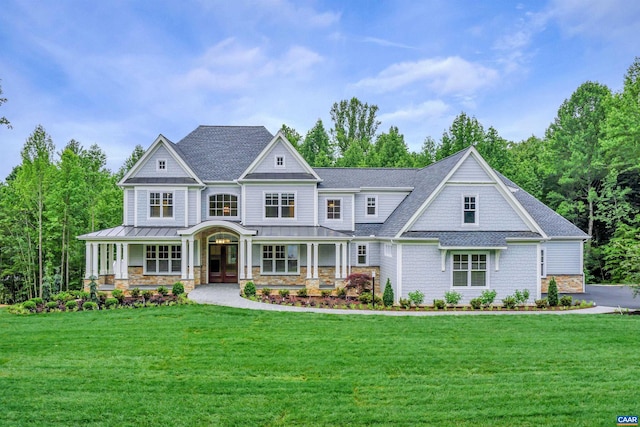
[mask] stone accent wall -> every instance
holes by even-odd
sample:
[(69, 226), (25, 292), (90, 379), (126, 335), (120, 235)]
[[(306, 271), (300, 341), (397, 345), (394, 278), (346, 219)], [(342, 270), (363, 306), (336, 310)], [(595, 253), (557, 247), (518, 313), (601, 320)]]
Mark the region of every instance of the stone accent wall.
[(375, 292), (376, 296), (378, 295), (382, 295), (383, 290), (386, 283), (381, 283), (382, 281), (380, 274), (380, 267), (351, 267), (351, 273), (363, 273), (371, 275), (374, 270), (376, 274), (375, 283)]
[(541, 279), (541, 293), (547, 293), (548, 289), (549, 281), (554, 277), (556, 281), (559, 293), (583, 293), (583, 283), (584, 279), (583, 275), (558, 275), (554, 276), (548, 276)]

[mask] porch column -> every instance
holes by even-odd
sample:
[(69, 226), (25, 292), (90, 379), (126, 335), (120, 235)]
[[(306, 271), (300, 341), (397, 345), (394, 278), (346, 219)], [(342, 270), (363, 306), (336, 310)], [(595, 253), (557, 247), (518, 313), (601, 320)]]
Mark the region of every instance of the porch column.
[(122, 273), (122, 279), (128, 279), (128, 263), (129, 265), (128, 258), (128, 243), (123, 243), (123, 250), (122, 254), (123, 256), (121, 265)]
[(340, 267), (341, 247), (340, 249), (341, 244), (339, 243), (335, 243), (335, 277), (336, 279), (340, 278)]
[(88, 279), (91, 275), (91, 243), (86, 241), (85, 246), (85, 279)]
[(194, 265), (195, 257), (194, 250), (195, 246), (194, 241), (194, 237), (190, 236), (188, 241), (189, 245), (188, 254), (189, 252), (188, 274), (188, 279), (193, 280), (194, 278)]
[(98, 274), (98, 252), (99, 248), (98, 243), (92, 243), (92, 263), (91, 276), (97, 276)]
[(312, 277), (312, 270), (311, 272), (312, 265), (311, 261), (312, 253), (312, 246), (311, 242), (306, 244), (307, 248), (307, 273), (306, 278), (309, 279)]
[(245, 278), (245, 273), (246, 269), (245, 260), (246, 240), (245, 238), (241, 236), (239, 240), (238, 262), (239, 268), (239, 279), (242, 280)]
[(187, 239), (186, 237), (182, 237), (181, 242), (181, 279), (188, 279), (187, 262), (188, 250), (187, 243)]
[(100, 267), (99, 274), (102, 275), (106, 275), (107, 273), (107, 256), (106, 252), (107, 246), (106, 244), (100, 244), (99, 247), (99, 263)]
[(114, 248), (113, 244), (108, 244), (107, 247), (107, 274), (112, 275), (110, 274), (114, 274), (113, 266), (113, 262), (114, 256), (113, 257)]
[(313, 278), (316, 279), (319, 277), (318, 272), (318, 251), (319, 253), (318, 247), (319, 243), (313, 243)]
[(120, 242), (116, 243), (116, 251), (115, 272), (115, 279), (122, 279), (122, 269), (121, 265), (122, 253), (122, 245)]
[(346, 279), (347, 275), (347, 247), (348, 243), (344, 242), (343, 244), (342, 242), (342, 273), (341, 277)]
[(246, 239), (247, 243), (247, 252), (246, 256), (247, 260), (247, 272), (246, 279), (251, 280), (252, 280), (253, 276), (252, 275), (252, 241), (251, 237)]

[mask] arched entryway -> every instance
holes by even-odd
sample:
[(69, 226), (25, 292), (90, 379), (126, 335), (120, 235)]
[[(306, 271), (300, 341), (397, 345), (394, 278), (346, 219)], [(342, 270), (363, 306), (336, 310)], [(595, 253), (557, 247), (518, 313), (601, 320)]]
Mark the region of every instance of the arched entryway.
[(217, 232), (208, 237), (208, 279), (209, 283), (238, 283), (238, 236), (225, 232)]

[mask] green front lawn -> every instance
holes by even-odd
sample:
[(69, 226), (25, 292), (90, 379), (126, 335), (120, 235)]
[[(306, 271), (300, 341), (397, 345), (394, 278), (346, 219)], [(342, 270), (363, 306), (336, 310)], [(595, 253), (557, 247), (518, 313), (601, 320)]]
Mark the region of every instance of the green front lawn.
[(640, 316), (578, 315), (394, 317), (250, 311), (210, 306), (177, 306), (146, 309), (14, 316), (0, 309), (0, 425), (186, 425), (492, 425), (615, 425), (616, 415), (637, 415), (640, 411), (638, 384)]

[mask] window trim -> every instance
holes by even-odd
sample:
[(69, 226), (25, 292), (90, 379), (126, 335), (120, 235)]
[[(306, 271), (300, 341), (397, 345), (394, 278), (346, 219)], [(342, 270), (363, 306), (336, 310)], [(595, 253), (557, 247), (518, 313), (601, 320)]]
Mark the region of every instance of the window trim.
[[(262, 215), (263, 221), (275, 220), (292, 221), (297, 220), (297, 216), (298, 212), (297, 203), (298, 199), (297, 195), (297, 191), (263, 191), (262, 202)], [(291, 217), (282, 217), (282, 194), (292, 194), (294, 202), (293, 209), (294, 207), (294, 215)], [(278, 204), (269, 206), (277, 206), (278, 216), (272, 217), (268, 217), (266, 214), (266, 194), (278, 194)]]
[[(343, 204), (343, 199), (338, 197), (332, 197), (330, 198), (328, 197), (324, 200), (326, 201), (325, 206), (325, 218), (327, 221), (336, 222), (342, 222), (343, 220), (343, 208), (342, 210)], [(334, 213), (334, 218), (329, 218), (329, 202), (331, 201), (338, 202), (338, 213), (339, 217), (335, 219), (335, 210)]]
[[(378, 196), (376, 195), (366, 195), (365, 198), (365, 217), (368, 218), (374, 218), (378, 217), (378, 208), (379, 210), (378, 201)], [(375, 213), (373, 214), (369, 214), (369, 198), (374, 199), (374, 205)]]
[[(175, 219), (175, 210), (176, 204), (175, 191), (151, 190), (147, 190), (147, 219), (152, 221), (165, 220), (171, 220)], [(160, 206), (160, 216), (151, 216), (151, 194), (156, 194), (156, 193), (160, 195), (160, 205), (152, 205), (155, 206)], [(163, 205), (164, 195), (171, 194), (171, 208), (172, 216), (164, 216), (163, 209)]]
[(393, 256), (392, 251), (393, 253), (393, 248), (391, 243), (384, 243), (383, 246), (383, 252), (385, 257), (391, 257)]
[[(356, 257), (355, 255), (356, 266), (369, 266), (369, 243), (357, 243), (356, 246)], [(364, 254), (365, 258), (365, 262), (363, 263), (360, 262), (360, 250), (361, 246), (365, 248)]]
[[(172, 276), (181, 275), (182, 261), (182, 248), (181, 244), (167, 243), (161, 243), (157, 244), (143, 244), (143, 275), (151, 275)], [(168, 246), (168, 256), (167, 260), (169, 269), (167, 272), (160, 272), (158, 268), (159, 262), (161, 258), (159, 258), (159, 246)], [(147, 264), (149, 260), (147, 256), (149, 247), (155, 248), (155, 253), (156, 257), (154, 258), (156, 266), (156, 271), (149, 271), (147, 268)], [(179, 270), (173, 270), (172, 265), (173, 261), (179, 262)], [(174, 257), (174, 248), (176, 248), (180, 255), (179, 259)]]
[[(285, 155), (275, 155), (274, 158), (274, 167), (277, 168), (286, 168), (286, 159)], [(278, 164), (279, 159), (282, 159), (282, 165)]]
[[(260, 245), (260, 275), (271, 276), (285, 275), (289, 276), (300, 275), (301, 253), (300, 244), (290, 243), (283, 243), (280, 242), (268, 244), (270, 243)], [(276, 257), (276, 246), (284, 246), (285, 259), (285, 272), (280, 272), (276, 271), (276, 266), (275, 261), (280, 258)], [(289, 271), (289, 260), (288, 255), (289, 251), (289, 247), (295, 247), (297, 250), (297, 266), (296, 271)], [(272, 247), (271, 251), (273, 255), (273, 258), (267, 258), (273, 261), (271, 272), (264, 269), (264, 251), (265, 247)]]
[[(214, 193), (209, 195), (208, 200), (208, 207), (207, 214), (208, 218), (236, 218), (239, 216), (238, 199), (239, 199), (238, 195), (230, 193)], [(212, 215), (212, 210), (211, 206), (212, 198), (216, 197), (219, 196), (223, 196), (222, 205), (223, 215)], [(229, 202), (232, 206), (233, 202), (231, 198), (235, 197), (235, 211), (236, 211), (235, 215), (231, 214), (233, 211), (233, 207), (230, 207), (230, 215), (224, 215), (224, 196), (230, 196)]]
[(540, 249), (540, 270), (541, 278), (546, 278), (547, 276), (547, 257), (546, 248), (542, 247)]
[[(462, 227), (468, 227), (479, 226), (479, 196), (476, 194), (462, 194), (462, 203), (461, 207), (462, 215)], [(474, 212), (474, 223), (469, 222), (465, 222), (465, 214), (467, 211), (465, 208), (466, 201), (464, 200), (467, 198), (473, 198), (474, 200), (473, 205), (474, 203), (474, 210), (468, 209)]]
[[(450, 262), (451, 267), (450, 282), (450, 290), (471, 289), (490, 289), (490, 253), (487, 251), (456, 251), (451, 253)], [(468, 270), (454, 270), (454, 261), (455, 255), (468, 255)], [(472, 271), (485, 271), (485, 286), (471, 286), (472, 281), (471, 276)], [(485, 270), (473, 270), (472, 265), (472, 255), (486, 255)], [(454, 286), (454, 271), (467, 271), (467, 284), (463, 286)]]
[[(157, 159), (156, 164), (156, 171), (159, 172), (163, 172), (161, 173), (167, 172), (167, 160), (163, 158), (164, 159)], [(161, 163), (163, 167), (161, 169)]]

